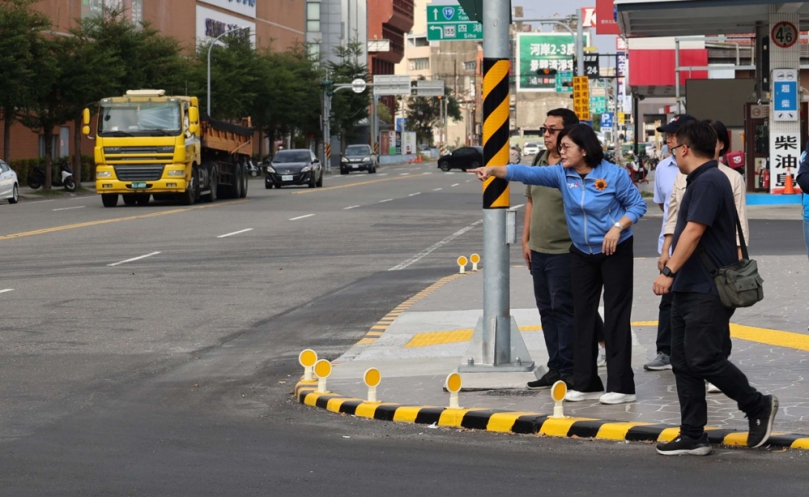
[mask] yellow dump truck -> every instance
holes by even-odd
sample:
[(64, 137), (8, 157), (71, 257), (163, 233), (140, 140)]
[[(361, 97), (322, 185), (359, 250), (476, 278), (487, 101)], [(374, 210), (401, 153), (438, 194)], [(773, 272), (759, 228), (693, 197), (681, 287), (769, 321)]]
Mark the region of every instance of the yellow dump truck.
[[(167, 96), (164, 90), (129, 90), (124, 96), (104, 98), (99, 103), (94, 152), (96, 167), (96, 188), (105, 207), (116, 207), (120, 195), (126, 205), (147, 205), (153, 195), (155, 200), (177, 199), (185, 206), (200, 200), (210, 202), (217, 199), (246, 197), (248, 184), (247, 166), (252, 150), (253, 131), (248, 117), (239, 125), (200, 116), (197, 97), (179, 96)], [(90, 110), (85, 108), (83, 134), (90, 136)]]

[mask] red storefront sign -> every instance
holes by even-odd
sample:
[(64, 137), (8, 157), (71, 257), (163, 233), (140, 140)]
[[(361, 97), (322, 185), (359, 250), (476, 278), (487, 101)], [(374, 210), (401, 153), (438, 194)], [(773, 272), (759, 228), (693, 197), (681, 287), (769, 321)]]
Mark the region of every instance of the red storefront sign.
[(614, 0), (596, 0), (596, 19), (597, 17), (596, 33), (600, 35), (607, 34), (621, 34), (620, 28), (615, 21), (615, 11)]

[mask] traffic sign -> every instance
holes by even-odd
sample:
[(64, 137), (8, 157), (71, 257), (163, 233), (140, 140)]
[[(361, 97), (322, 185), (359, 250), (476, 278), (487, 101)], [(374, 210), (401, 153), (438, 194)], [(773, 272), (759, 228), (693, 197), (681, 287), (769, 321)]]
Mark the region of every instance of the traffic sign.
[(435, 80), (431, 81), (421, 80), (417, 80), (416, 85), (416, 96), (423, 97), (428, 97), (443, 96), (445, 92), (445, 84), (443, 80)]
[(590, 106), (589, 83), (587, 76), (574, 76), (573, 81), (574, 91), (573, 95), (574, 103), (574, 110), (580, 120), (590, 120)]
[(355, 93), (359, 94), (365, 91), (367, 84), (365, 80), (359, 78), (352, 81), (352, 89)]
[(794, 45), (797, 41), (799, 37), (798, 31), (795, 25), (789, 22), (783, 21), (775, 24), (771, 32), (771, 38), (774, 44), (782, 48), (788, 48)]
[[(575, 40), (572, 35), (565, 33), (517, 33), (516, 81), (518, 92), (559, 92), (554, 79), (541, 76), (536, 72), (545, 68), (562, 72), (574, 71)], [(589, 44), (589, 37), (585, 32), (585, 44)]]
[(573, 71), (562, 71), (556, 73), (555, 84), (556, 92), (561, 93), (565, 92), (569, 93), (573, 91)]
[(374, 83), (373, 92), (375, 96), (399, 95), (411, 95), (411, 77), (407, 75), (374, 75), (373, 84)]
[(618, 123), (622, 125), (625, 124), (625, 113), (623, 112), (619, 112), (617, 113), (618, 119)]
[(600, 58), (598, 53), (592, 53), (583, 55), (584, 61), (584, 66), (585, 74), (588, 78), (593, 79), (599, 78), (600, 71), (599, 62), (599, 58)]
[(797, 121), (799, 117), (798, 106), (798, 75), (797, 70), (791, 69), (775, 69), (773, 72), (773, 85), (774, 89), (773, 108), (773, 121)]
[(590, 105), (591, 113), (596, 114), (603, 114), (606, 110), (607, 107), (606, 102), (606, 97), (600, 96), (590, 96)]
[(427, 5), (427, 25), (428, 29), (427, 33), (429, 41), (463, 40), (483, 40), (483, 28), (482, 24), (471, 20), (466, 14), (460, 5), (455, 4), (453, 5)]
[(601, 131), (611, 131), (613, 128), (613, 114), (609, 112), (601, 113)]

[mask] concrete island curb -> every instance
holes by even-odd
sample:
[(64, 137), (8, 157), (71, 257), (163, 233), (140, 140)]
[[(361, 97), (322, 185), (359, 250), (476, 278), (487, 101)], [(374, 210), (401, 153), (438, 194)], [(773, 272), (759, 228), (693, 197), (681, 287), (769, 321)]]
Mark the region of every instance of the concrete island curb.
[[(585, 438), (599, 440), (638, 442), (671, 441), (679, 434), (679, 427), (668, 425), (637, 422), (617, 422), (588, 418), (553, 418), (540, 413), (468, 408), (455, 409), (446, 407), (424, 406), (411, 406), (385, 402), (368, 402), (361, 399), (346, 397), (332, 392), (318, 393), (316, 381), (302, 381), (296, 384), (294, 394), (299, 403), (336, 413), (377, 420), (433, 425), (450, 428), (461, 428), (495, 432), (567, 438)], [(747, 432), (707, 427), (706, 431), (711, 444), (738, 447), (746, 446)], [(765, 448), (809, 450), (809, 435), (773, 433)]]

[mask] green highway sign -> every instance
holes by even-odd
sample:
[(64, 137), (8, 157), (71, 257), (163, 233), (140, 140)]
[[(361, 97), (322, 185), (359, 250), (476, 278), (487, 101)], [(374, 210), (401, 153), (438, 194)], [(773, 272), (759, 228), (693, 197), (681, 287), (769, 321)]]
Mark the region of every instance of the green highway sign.
[[(573, 60), (575, 53), (575, 44), (574, 37), (567, 33), (517, 33), (516, 73), (517, 87), (517, 92), (546, 92), (563, 91), (557, 88), (557, 78), (537, 75), (537, 71), (544, 69), (552, 69), (558, 72), (571, 72), (575, 70)], [(585, 32), (585, 43), (589, 45), (589, 37)]]
[(427, 5), (427, 11), (428, 41), (437, 41), (474, 40), (483, 40), (483, 29), (482, 24), (471, 20), (465, 13), (460, 5), (455, 4), (453, 5)]
[(601, 114), (606, 112), (606, 108), (607, 104), (606, 101), (606, 97), (594, 97), (590, 96), (590, 108), (592, 114)]

